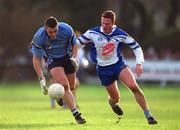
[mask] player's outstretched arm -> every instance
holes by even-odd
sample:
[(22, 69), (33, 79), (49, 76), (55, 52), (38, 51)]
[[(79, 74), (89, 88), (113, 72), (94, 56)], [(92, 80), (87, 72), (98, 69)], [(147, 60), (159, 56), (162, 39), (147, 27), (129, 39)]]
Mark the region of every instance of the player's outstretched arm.
[(78, 69), (77, 56), (77, 44), (74, 44), (72, 48), (72, 57), (70, 59), (76, 70)]
[(46, 86), (46, 80), (43, 74), (41, 64), (41, 60), (43, 60), (39, 57), (33, 56), (33, 62), (34, 68), (39, 78), (40, 84), (40, 86), (44, 95), (47, 95), (48, 91), (47, 87)]
[(141, 47), (139, 47), (133, 50), (133, 51), (135, 55), (136, 59), (136, 63), (138, 63), (136, 65), (135, 72), (138, 77), (140, 77), (141, 76), (143, 72), (143, 68), (142, 65), (144, 62), (144, 55), (142, 50)]
[(78, 49), (77, 44), (74, 44), (72, 47), (72, 57), (75, 58), (77, 57), (77, 47)]
[(38, 76), (39, 77), (43, 77), (43, 74), (41, 66), (41, 60), (43, 60), (39, 57), (35, 56), (33, 56), (33, 62), (34, 68)]

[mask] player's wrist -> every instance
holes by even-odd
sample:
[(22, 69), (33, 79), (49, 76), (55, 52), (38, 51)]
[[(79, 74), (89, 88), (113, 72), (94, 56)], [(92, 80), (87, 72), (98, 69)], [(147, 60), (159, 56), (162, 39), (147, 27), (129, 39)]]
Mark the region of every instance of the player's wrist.
[(71, 56), (73, 57), (69, 58), (72, 60), (76, 60), (76, 57)]
[(142, 62), (136, 62), (136, 65), (142, 65), (144, 63)]
[(45, 77), (43, 76), (39, 76), (39, 81), (42, 81), (40, 80), (45, 79)]
[(78, 71), (78, 63), (76, 58), (71, 57), (70, 60), (76, 71), (77, 69)]

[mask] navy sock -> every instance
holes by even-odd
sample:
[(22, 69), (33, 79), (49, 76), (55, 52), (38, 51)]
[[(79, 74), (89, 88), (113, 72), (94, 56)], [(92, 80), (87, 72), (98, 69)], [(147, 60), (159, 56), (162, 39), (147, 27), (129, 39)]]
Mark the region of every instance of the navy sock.
[(144, 114), (146, 118), (151, 117), (152, 117), (151, 112), (150, 114), (149, 110), (145, 110), (144, 113)]

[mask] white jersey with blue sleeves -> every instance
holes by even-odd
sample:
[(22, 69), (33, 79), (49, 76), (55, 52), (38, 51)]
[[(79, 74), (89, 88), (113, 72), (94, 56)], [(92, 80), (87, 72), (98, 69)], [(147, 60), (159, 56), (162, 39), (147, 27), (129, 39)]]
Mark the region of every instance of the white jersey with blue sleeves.
[(44, 27), (42, 27), (38, 30), (33, 38), (32, 43), (32, 51), (33, 55), (40, 57), (47, 57), (49, 63), (54, 58), (60, 58), (66, 56), (67, 56), (71, 57), (72, 53), (72, 49), (71, 51), (73, 45), (76, 44), (76, 37), (74, 36), (74, 32), (71, 26), (65, 23), (61, 22), (59, 23), (58, 24), (58, 31), (56, 39), (52, 39), (48, 37), (47, 32), (46, 32)]
[(101, 66), (105, 66), (115, 64), (118, 60), (122, 60), (123, 61), (122, 53), (121, 50), (124, 44), (128, 45), (133, 51), (136, 57), (136, 62), (141, 64), (142, 63), (144, 62), (144, 58), (142, 50), (138, 43), (129, 35), (125, 32), (119, 28), (115, 27), (117, 26), (115, 24), (113, 27), (112, 33), (108, 34), (103, 33), (102, 28), (103, 27), (97, 27), (90, 29), (87, 31), (81, 36), (79, 38), (77, 41), (77, 42), (82, 44), (84, 45), (90, 42), (93, 44), (94, 48), (92, 54), (94, 54), (95, 55), (91, 57), (96, 57), (97, 64)]

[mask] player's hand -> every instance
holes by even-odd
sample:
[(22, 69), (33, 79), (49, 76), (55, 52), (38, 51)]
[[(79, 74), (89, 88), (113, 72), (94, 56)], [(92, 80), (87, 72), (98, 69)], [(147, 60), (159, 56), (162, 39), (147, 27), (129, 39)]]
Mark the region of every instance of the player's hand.
[(78, 70), (79, 65), (78, 64), (76, 59), (72, 57), (71, 59), (70, 57), (71, 62), (73, 65), (76, 71), (77, 70)]
[(135, 72), (138, 77), (142, 77), (141, 76), (143, 72), (143, 69), (142, 64), (136, 64)]
[(40, 84), (40, 86), (42, 91), (44, 95), (47, 95), (48, 91), (48, 89), (46, 85), (46, 81), (45, 77), (41, 77), (39, 78)]

